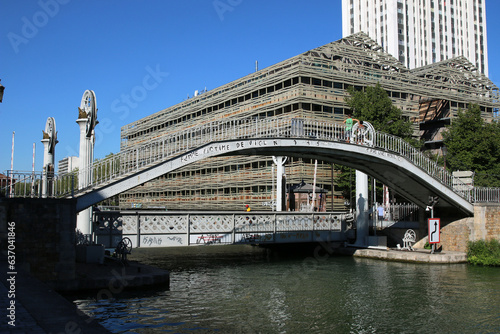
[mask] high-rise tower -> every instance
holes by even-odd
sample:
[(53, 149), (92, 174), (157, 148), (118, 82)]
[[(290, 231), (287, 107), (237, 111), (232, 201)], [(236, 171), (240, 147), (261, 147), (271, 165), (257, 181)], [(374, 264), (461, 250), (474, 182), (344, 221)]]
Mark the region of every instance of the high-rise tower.
[(488, 76), (488, 65), (485, 0), (342, 0), (342, 23), (343, 37), (362, 31), (378, 42), (387, 52), (394, 56), (406, 66), (411, 69), (459, 56), (465, 56), (471, 63), (475, 64), (479, 71)]

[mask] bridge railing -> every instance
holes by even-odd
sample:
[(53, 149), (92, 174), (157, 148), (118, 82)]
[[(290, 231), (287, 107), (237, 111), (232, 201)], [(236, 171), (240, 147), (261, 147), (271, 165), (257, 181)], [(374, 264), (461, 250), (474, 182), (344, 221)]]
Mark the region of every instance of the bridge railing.
[(408, 222), (418, 222), (421, 208), (417, 205), (412, 203), (394, 203), (385, 208), (384, 209), (384, 213), (385, 219), (394, 221), (395, 222), (405, 221)]
[(481, 203), (482, 202), (492, 203), (492, 202), (496, 203), (500, 203), (500, 188), (477, 187), (475, 187), (471, 189), (470, 190), (471, 194), (473, 197), (475, 202)]
[[(306, 118), (290, 118), (271, 117), (263, 119), (218, 120), (165, 135), (157, 139), (147, 142), (140, 146), (125, 150), (101, 160), (94, 161), (92, 165), (70, 173), (58, 175), (54, 179), (54, 195), (61, 197), (88, 191), (133, 174), (154, 165), (190, 151), (212, 142), (231, 140), (255, 138), (313, 138), (318, 140), (335, 141), (346, 141), (346, 125), (342, 124)], [(349, 142), (354, 145), (368, 146), (401, 156), (468, 201), (475, 202), (477, 197), (483, 200), (494, 199), (483, 191), (476, 191), (465, 185), (461, 180), (457, 178), (399, 137), (375, 131), (376, 132), (364, 134)], [(85, 184), (79, 184), (80, 175), (86, 175), (90, 173), (92, 181)]]
[[(352, 215), (341, 212), (320, 212), (312, 213), (290, 212), (223, 212), (219, 211), (205, 212), (187, 212), (127, 211), (104, 211), (94, 212), (93, 218), (94, 226), (94, 242), (104, 244), (108, 247), (114, 247), (124, 236), (131, 239), (134, 247), (161, 246), (187, 246), (191, 244), (210, 243), (247, 243), (302, 242), (321, 241), (325, 242), (331, 240), (332, 232), (344, 232), (348, 229), (347, 222), (347, 217)], [(339, 241), (343, 236), (337, 233), (336, 237)]]
[(48, 187), (47, 192), (49, 197), (52, 193), (52, 182), (53, 176), (44, 178), (42, 172), (14, 171), (7, 170), (7, 178), (1, 180), (0, 189), (0, 196), (11, 197), (42, 197), (42, 181), (45, 180)]
[[(183, 130), (146, 143), (138, 147), (122, 151), (104, 159), (95, 161), (92, 165), (70, 173), (58, 175), (56, 196), (69, 196), (73, 193), (83, 192), (122, 178), (152, 166), (157, 163), (174, 157), (209, 143), (223, 140), (271, 137), (290, 137), (290, 120), (280, 119), (265, 120), (246, 119), (240, 120), (216, 121)], [(90, 172), (92, 181), (77, 189), (79, 175)]]
[(405, 158), (424, 171), (430, 176), (437, 180), (462, 197), (470, 202), (474, 202), (474, 193), (470, 191), (470, 187), (465, 184), (461, 179), (455, 177), (434, 161), (430, 159), (417, 149), (399, 137), (380, 132), (375, 132), (375, 138), (374, 147), (394, 153)]
[[(146, 143), (136, 148), (125, 150), (101, 160), (94, 161), (92, 165), (70, 173), (62, 174), (57, 177), (56, 195), (61, 197), (95, 188), (152, 166), (156, 163), (166, 160), (212, 142), (236, 139), (261, 138), (288, 138), (292, 137), (301, 138), (315, 138), (325, 140), (344, 140), (345, 125), (334, 123), (303, 119), (268, 118), (266, 119), (252, 119), (217, 121), (189, 128)], [(87, 175), (84, 173), (90, 173), (92, 181), (77, 189), (79, 175)]]

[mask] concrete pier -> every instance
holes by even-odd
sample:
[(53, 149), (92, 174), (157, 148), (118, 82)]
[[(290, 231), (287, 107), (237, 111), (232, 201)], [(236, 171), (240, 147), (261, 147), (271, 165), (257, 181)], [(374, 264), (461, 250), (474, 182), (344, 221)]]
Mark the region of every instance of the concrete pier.
[(347, 248), (341, 248), (338, 252), (345, 255), (351, 255), (355, 257), (376, 259), (390, 261), (405, 262), (422, 263), (441, 264), (466, 263), (467, 260), (466, 252), (446, 251), (430, 254), (430, 250), (424, 249), (417, 249), (410, 251), (393, 249), (357, 248), (349, 247)]

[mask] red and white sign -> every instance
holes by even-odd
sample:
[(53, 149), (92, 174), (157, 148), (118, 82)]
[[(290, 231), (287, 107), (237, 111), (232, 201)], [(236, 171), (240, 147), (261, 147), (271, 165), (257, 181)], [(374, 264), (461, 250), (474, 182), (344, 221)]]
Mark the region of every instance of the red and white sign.
[(440, 242), (440, 218), (429, 218), (428, 221), (428, 240), (429, 244), (435, 244)]

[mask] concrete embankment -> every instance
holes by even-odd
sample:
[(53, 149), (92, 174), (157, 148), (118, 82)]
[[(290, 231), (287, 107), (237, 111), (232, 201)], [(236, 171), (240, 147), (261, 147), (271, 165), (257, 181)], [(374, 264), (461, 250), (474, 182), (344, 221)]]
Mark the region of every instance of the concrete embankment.
[[(13, 276), (15, 280), (8, 281), (7, 261), (2, 261), (0, 292), (5, 298), (0, 299), (0, 307), (8, 312), (12, 313), (11, 318), (5, 317), (0, 321), (2, 333), (90, 333), (111, 333), (96, 321), (78, 310), (76, 306), (51, 287), (25, 271), (17, 271)], [(168, 271), (130, 261), (127, 265), (109, 259), (102, 264), (76, 263), (76, 279), (58, 284), (66, 292), (73, 292), (94, 291), (96, 298), (110, 298), (126, 289), (155, 285), (169, 285), (169, 275)], [(16, 295), (11, 298), (6, 298), (12, 293)], [(13, 306), (11, 300), (15, 301)], [(12, 311), (7, 310), (11, 307)]]
[(445, 252), (437, 252), (431, 255), (431, 251), (426, 249), (416, 249), (412, 251), (394, 249), (370, 248), (360, 248), (349, 247), (345, 248), (341, 248), (337, 251), (342, 254), (355, 256), (356, 257), (370, 258), (391, 261), (423, 263), (445, 264), (460, 263), (467, 263), (467, 258), (466, 253), (462, 252), (447, 251)]
[[(48, 285), (26, 272), (20, 270), (14, 275), (8, 276), (15, 276), (15, 286), (9, 283), (6, 276), (7, 270), (7, 266), (2, 264), (2, 283), (0, 283), (0, 292), (3, 298), (0, 298), (0, 305), (3, 310), (7, 310), (7, 317), (3, 316), (0, 322), (1, 333), (29, 333), (33, 334), (56, 333), (111, 333), (96, 321), (78, 310), (75, 305), (55, 291)], [(15, 298), (6, 298), (14, 291)]]

